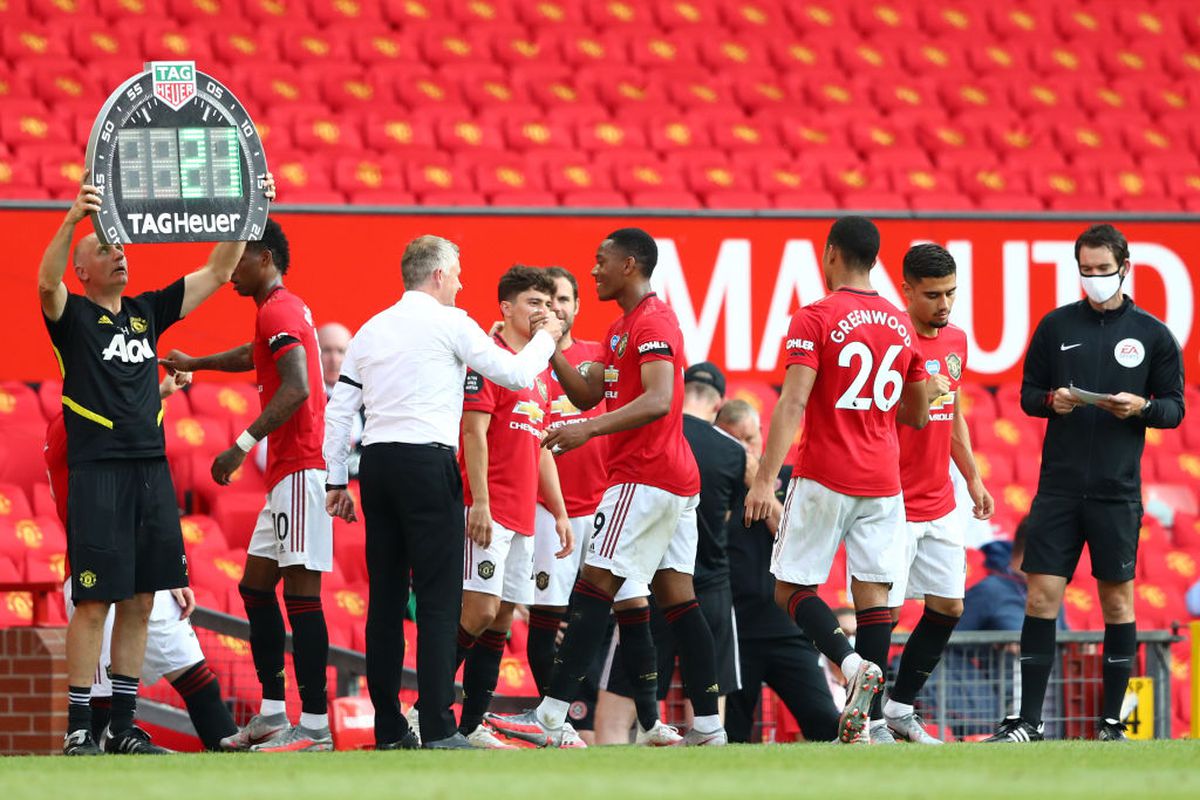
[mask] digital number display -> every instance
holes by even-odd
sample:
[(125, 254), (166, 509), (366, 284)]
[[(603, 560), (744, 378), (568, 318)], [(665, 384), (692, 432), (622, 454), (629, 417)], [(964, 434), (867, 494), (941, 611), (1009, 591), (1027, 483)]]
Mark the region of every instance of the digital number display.
[(129, 200), (193, 199), (202, 198), (240, 198), (243, 192), (239, 145), (236, 130), (232, 128), (189, 127), (185, 128), (129, 128), (118, 131), (118, 172), (123, 196)]

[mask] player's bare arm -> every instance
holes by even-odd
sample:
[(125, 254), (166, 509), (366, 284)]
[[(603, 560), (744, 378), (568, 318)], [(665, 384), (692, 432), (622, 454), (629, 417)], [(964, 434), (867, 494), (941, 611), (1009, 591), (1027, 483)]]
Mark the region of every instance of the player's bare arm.
[[(640, 370), (643, 392), (631, 402), (621, 408), (581, 423), (564, 426), (548, 433), (542, 445), (555, 453), (565, 452), (581, 446), (592, 438), (644, 426), (665, 416), (670, 412), (674, 389), (675, 369), (673, 362), (665, 360), (654, 360), (642, 364)], [(556, 368), (556, 373), (561, 379), (564, 373)], [(594, 364), (589, 369), (589, 374), (598, 366)], [(563, 383), (569, 397), (575, 402)]]
[(994, 514), (994, 501), (984, 484), (973, 455), (969, 430), (961, 408), (960, 395), (956, 393), (955, 402), (955, 414), (951, 435), (951, 457), (966, 481), (969, 494), (973, 503), (973, 513), (976, 519), (988, 520)]
[(903, 389), (897, 414), (897, 422), (918, 429), (924, 428), (929, 422), (930, 391), (925, 380), (906, 383)]
[(770, 518), (775, 498), (775, 480), (782, 466), (802, 418), (818, 372), (810, 367), (796, 364), (788, 367), (780, 398), (773, 412), (766, 447), (753, 482), (746, 496), (744, 524), (748, 527), (755, 521)]
[[(234, 270), (245, 249), (246, 242), (241, 241), (220, 242), (215, 245), (205, 265), (184, 277), (184, 293), (180, 316), (184, 317), (197, 307), (230, 280)], [(263, 194), (269, 201), (275, 198), (275, 185), (272, 173), (267, 173), (263, 182)]]
[(551, 366), (554, 370), (559, 382), (571, 403), (581, 410), (589, 410), (599, 404), (604, 398), (604, 364), (597, 362), (589, 362), (585, 374), (571, 365), (559, 349), (551, 357)]
[(462, 419), (463, 451), (471, 493), (472, 503), (467, 518), (467, 534), (471, 541), (483, 548), (489, 547), (491, 543), (493, 522), (490, 512), (490, 502), (488, 478), (489, 456), (487, 433), (491, 420), (491, 413), (479, 411), (464, 411)]
[(175, 348), (165, 357), (158, 361), (169, 373), (177, 371), (193, 372), (201, 370), (231, 372), (246, 372), (254, 369), (252, 343), (247, 343), (227, 351), (206, 356), (192, 357)]
[(561, 489), (557, 466), (549, 450), (542, 450), (540, 454), (539, 467), (539, 494), (546, 508), (555, 517), (555, 527), (562, 548), (554, 555), (559, 559), (565, 558), (574, 551), (574, 537)]
[[(261, 440), (289, 419), (307, 400), (309, 393), (306, 352), (302, 344), (285, 351), (275, 362), (282, 382), (280, 387), (270, 399), (257, 419), (247, 427), (247, 431), (255, 440)], [(215, 457), (211, 470), (214, 481), (221, 485), (227, 485), (233, 472), (242, 465), (247, 453), (235, 444)]]
[(97, 188), (87, 182), (90, 173), (85, 172), (80, 190), (72, 205), (45, 251), (39, 267), (38, 284), (39, 296), (43, 312), (52, 322), (60, 319), (65, 308), (68, 291), (63, 279), (68, 265), (72, 240), (75, 226), (89, 215), (99, 211), (101, 206), (101, 197)]
[(160, 383), (160, 398), (164, 400), (176, 392), (192, 382), (192, 373), (189, 371), (169, 371)]

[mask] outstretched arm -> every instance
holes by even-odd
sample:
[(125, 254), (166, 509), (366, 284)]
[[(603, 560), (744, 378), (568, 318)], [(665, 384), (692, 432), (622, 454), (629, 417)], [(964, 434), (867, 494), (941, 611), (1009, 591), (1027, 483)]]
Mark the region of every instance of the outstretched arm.
[(643, 363), (640, 367), (643, 392), (627, 405), (584, 422), (561, 427), (548, 433), (542, 445), (556, 454), (577, 448), (592, 438), (644, 426), (669, 414), (672, 402), (676, 369), (673, 361), (658, 359)]
[(604, 398), (604, 377), (605, 365), (599, 362), (590, 362), (584, 374), (570, 364), (560, 350), (556, 350), (550, 361), (560, 384), (571, 403), (581, 410), (588, 410), (599, 404)]
[(254, 369), (252, 343), (246, 343), (230, 350), (208, 356), (192, 357), (177, 349), (170, 352), (167, 357), (160, 359), (160, 363), (170, 374), (177, 371), (192, 372), (204, 370), (231, 372), (245, 372)]
[(100, 211), (101, 197), (96, 187), (86, 182), (90, 174), (85, 172), (83, 185), (62, 223), (44, 252), (39, 268), (38, 289), (42, 311), (49, 320), (56, 322), (61, 318), (67, 301), (68, 291), (63, 279), (69, 261), (71, 244), (75, 226), (90, 214)]

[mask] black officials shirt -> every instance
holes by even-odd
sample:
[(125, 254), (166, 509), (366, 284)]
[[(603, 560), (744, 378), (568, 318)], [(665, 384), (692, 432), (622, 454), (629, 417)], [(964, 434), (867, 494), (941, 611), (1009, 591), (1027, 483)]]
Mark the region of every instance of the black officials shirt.
[(691, 448), (699, 469), (701, 486), (699, 504), (697, 509), (698, 543), (694, 582), (697, 591), (727, 582), (729, 578), (729, 560), (726, 550), (726, 528), (732, 507), (745, 495), (746, 452), (740, 443), (707, 421), (685, 414), (682, 419), (684, 436)]
[[(744, 493), (734, 508), (727, 526), (727, 550), (729, 559), (731, 587), (737, 622), (738, 639), (774, 639), (803, 637), (800, 629), (775, 602), (775, 579), (769, 568), (775, 539), (764, 521), (757, 521), (747, 529), (744, 524)], [(791, 476), (791, 467), (784, 467), (775, 492), (780, 501)]]
[(185, 284), (182, 278), (164, 289), (121, 298), (121, 312), (116, 315), (79, 294), (69, 294), (62, 316), (55, 322), (43, 316), (62, 374), (64, 416), (67, 432), (69, 466), (100, 460), (163, 457), (165, 453), (157, 359), (158, 336), (180, 319)]
[[(1140, 501), (1141, 464), (1146, 428), (1176, 428), (1184, 417), (1184, 375), (1181, 349), (1167, 326), (1126, 298), (1121, 307), (1101, 314), (1083, 300), (1059, 308), (1046, 315), (1035, 330), (1024, 363), (1021, 404), (1026, 414), (1049, 419), (1043, 446), (1039, 493), (1106, 500)], [(1127, 391), (1153, 401), (1143, 415), (1122, 420), (1094, 406), (1082, 405), (1065, 415), (1057, 415), (1049, 405), (1050, 391), (1071, 385), (1093, 392), (1114, 394)]]

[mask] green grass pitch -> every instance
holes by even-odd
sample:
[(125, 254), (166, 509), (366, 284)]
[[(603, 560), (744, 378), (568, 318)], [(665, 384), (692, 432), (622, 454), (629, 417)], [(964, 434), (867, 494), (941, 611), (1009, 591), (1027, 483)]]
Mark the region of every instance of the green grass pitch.
[(88, 759), (33, 757), (0, 759), (0, 800), (47, 800), (72, 795), (92, 800), (189, 800), (283, 799), (364, 800), (368, 798), (468, 800), (472, 798), (536, 800), (707, 798), (911, 798), (952, 800), (986, 798), (1119, 798), (1154, 800), (1165, 798), (1200, 798), (1200, 742), (1186, 740), (1120, 744), (1069, 742), (992, 746), (961, 744), (937, 748), (906, 746), (864, 748), (821, 744), (649, 750), (624, 747), (569, 751), (415, 752), (260, 755), (180, 755), (163, 758), (111, 756)]

